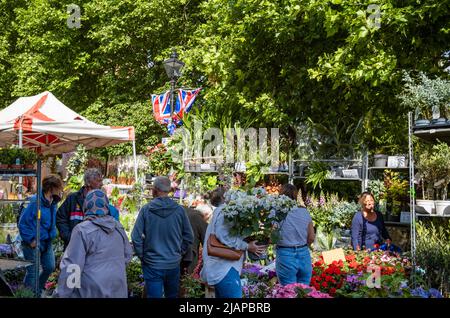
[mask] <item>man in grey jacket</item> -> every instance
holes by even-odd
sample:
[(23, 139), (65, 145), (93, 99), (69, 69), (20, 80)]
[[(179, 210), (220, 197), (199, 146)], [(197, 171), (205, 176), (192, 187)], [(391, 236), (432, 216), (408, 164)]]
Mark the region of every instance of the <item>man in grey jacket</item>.
[(180, 261), (193, 241), (193, 235), (191, 226), (188, 218), (183, 208), (167, 196), (171, 189), (171, 181), (166, 177), (157, 177), (154, 182), (152, 193), (155, 199), (151, 202), (145, 205), (140, 211), (132, 233), (132, 239), (135, 252), (141, 261), (148, 298), (162, 298), (163, 294), (166, 298), (176, 298), (178, 294), (180, 275)]

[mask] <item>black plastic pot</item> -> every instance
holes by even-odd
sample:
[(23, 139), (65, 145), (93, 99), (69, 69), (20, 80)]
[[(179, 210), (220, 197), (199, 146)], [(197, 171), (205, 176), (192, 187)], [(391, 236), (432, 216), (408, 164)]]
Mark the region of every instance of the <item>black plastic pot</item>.
[[(249, 251), (248, 252), (248, 258), (252, 261), (257, 261), (267, 259), (268, 256), (267, 253), (264, 254), (260, 256), (258, 256), (255, 254)], [(269, 244), (269, 240), (268, 239), (264, 239), (262, 240), (258, 240), (256, 241), (256, 245), (267, 245)], [(245, 240), (245, 241), (249, 242), (254, 240), (254, 238), (249, 238)]]

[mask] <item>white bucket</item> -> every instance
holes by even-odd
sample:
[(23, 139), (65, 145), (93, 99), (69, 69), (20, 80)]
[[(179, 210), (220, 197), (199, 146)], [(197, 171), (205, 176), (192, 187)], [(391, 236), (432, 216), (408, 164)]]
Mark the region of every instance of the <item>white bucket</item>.
[(388, 157), (389, 156), (385, 155), (377, 154), (379, 155), (374, 155), (374, 166), (379, 168), (386, 167), (387, 165), (387, 161)]
[(440, 216), (446, 215), (450, 215), (450, 201), (439, 200), (435, 200), (436, 212), (437, 215), (442, 215)]
[(416, 212), (421, 213), (435, 214), (435, 201), (431, 200), (416, 200)]

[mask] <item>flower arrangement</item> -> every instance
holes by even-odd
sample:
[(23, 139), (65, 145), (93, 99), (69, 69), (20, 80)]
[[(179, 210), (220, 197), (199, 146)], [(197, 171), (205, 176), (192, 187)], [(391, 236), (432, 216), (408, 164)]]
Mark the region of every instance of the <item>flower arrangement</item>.
[(332, 222), (330, 221), (333, 214), (333, 207), (337, 206), (340, 201), (337, 195), (333, 194), (331, 195), (321, 192), (319, 197), (317, 197), (313, 194), (314, 195), (308, 195), (305, 201), (306, 206), (311, 215), (314, 226), (321, 229), (326, 233), (331, 233), (333, 228)]
[[(319, 291), (328, 293), (332, 296), (345, 297), (409, 297), (409, 287), (404, 283), (408, 281), (411, 264), (409, 259), (394, 253), (381, 251), (377, 251), (369, 253), (364, 251), (356, 252), (347, 249), (345, 257), (345, 261), (334, 262), (328, 265), (323, 262), (323, 258), (319, 255), (314, 255), (313, 274), (311, 281), (311, 285)], [(371, 288), (366, 285), (367, 280), (372, 273), (367, 270), (374, 265), (379, 266), (381, 277), (381, 289)]]
[(265, 298), (274, 286), (276, 285), (277, 281), (276, 273), (273, 269), (266, 271), (261, 265), (253, 263), (246, 263), (243, 268), (242, 275), (244, 283), (242, 289), (244, 298)]
[(331, 296), (325, 293), (318, 291), (313, 287), (303, 284), (296, 283), (283, 286), (278, 284), (274, 287), (270, 293), (267, 298), (332, 298)]
[(274, 224), (281, 222), (297, 203), (284, 195), (268, 195), (263, 188), (254, 188), (249, 193), (241, 190), (229, 190), (225, 195), (225, 204), (223, 211), (226, 221), (231, 224), (231, 234), (241, 236), (246, 238), (252, 236), (261, 238), (262, 240), (270, 238), (274, 244), (278, 239), (278, 228), (274, 228)]

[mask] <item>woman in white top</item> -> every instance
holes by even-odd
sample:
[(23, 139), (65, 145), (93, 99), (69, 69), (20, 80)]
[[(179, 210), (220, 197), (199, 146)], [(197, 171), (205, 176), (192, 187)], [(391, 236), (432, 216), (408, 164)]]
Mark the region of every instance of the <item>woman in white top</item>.
[(218, 207), (214, 211), (211, 221), (206, 232), (203, 253), (203, 267), (201, 272), (201, 276), (204, 282), (211, 286), (214, 286), (216, 298), (242, 298), (242, 291), (240, 275), (245, 257), (245, 252), (239, 260), (233, 261), (213, 256), (209, 256), (206, 248), (208, 239), (211, 233), (214, 233), (219, 241), (223, 244), (229, 247), (240, 250), (247, 251), (260, 255), (265, 252), (265, 247), (256, 245), (254, 241), (247, 243), (243, 240), (243, 237), (235, 236), (230, 236), (230, 225), (225, 222), (222, 211), (224, 200), (225, 188), (219, 187), (211, 194), (211, 204)]

